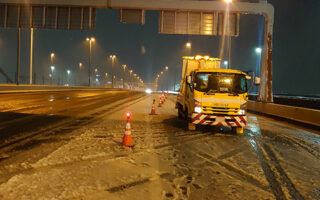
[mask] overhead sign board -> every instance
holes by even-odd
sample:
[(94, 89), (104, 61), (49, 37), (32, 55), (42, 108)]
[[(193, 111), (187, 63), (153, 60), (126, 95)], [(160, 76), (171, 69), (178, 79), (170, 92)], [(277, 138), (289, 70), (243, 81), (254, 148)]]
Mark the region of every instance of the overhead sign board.
[(145, 10), (131, 9), (120, 9), (120, 22), (125, 23), (145, 24)]
[(218, 13), (214, 12), (201, 12), (179, 11), (173, 11), (163, 10), (159, 12), (159, 33), (168, 34), (183, 34), (206, 35), (217, 35), (217, 31)]
[(23, 28), (56, 29), (69, 29), (86, 30), (95, 28), (96, 8), (86, 7), (74, 7), (52, 6), (36, 6), (20, 5), (0, 4), (0, 28)]

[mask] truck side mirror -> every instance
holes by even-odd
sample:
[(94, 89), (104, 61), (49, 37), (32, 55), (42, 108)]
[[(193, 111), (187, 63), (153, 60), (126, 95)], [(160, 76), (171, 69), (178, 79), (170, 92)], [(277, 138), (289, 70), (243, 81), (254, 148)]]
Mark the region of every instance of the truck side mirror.
[(254, 83), (255, 85), (259, 85), (261, 80), (260, 81), (260, 77), (255, 77)]
[(187, 76), (187, 83), (190, 84), (192, 83), (192, 78), (189, 74), (189, 76)]

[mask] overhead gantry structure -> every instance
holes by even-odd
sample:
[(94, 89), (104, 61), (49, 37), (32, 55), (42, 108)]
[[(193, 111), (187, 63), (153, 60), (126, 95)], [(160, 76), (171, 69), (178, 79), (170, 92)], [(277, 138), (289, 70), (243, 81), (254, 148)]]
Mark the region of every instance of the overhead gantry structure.
[[(94, 27), (95, 15), (95, 9), (100, 8), (143, 10), (141, 11), (150, 10), (188, 12), (210, 12), (225, 13), (227, 4), (223, 1), (211, 1), (165, 0), (0, 0), (0, 27), (6, 28), (6, 25), (9, 14), (8, 7), (18, 6), (18, 16), (20, 16), (20, 8), (25, 6), (38, 7), (56, 7), (56, 13), (55, 17), (58, 18), (59, 7), (68, 8), (65, 12), (66, 19), (68, 22), (65, 29), (70, 29), (72, 20), (72, 8), (81, 8), (78, 14), (80, 23), (78, 29), (84, 29), (82, 28), (93, 29)], [(229, 12), (242, 15), (248, 14), (263, 15), (265, 19), (264, 34), (264, 43), (261, 66), (261, 83), (259, 90), (258, 100), (264, 102), (273, 102), (272, 85), (272, 47), (273, 35), (274, 13), (274, 9), (272, 5), (264, 2), (258, 3), (235, 2), (228, 5)], [(41, 22), (40, 26), (45, 26), (45, 22)], [(58, 27), (57, 20), (53, 27)], [(32, 19), (30, 16), (30, 24), (32, 27)], [(43, 14), (45, 20), (45, 14)], [(19, 24), (19, 18), (17, 23)]]

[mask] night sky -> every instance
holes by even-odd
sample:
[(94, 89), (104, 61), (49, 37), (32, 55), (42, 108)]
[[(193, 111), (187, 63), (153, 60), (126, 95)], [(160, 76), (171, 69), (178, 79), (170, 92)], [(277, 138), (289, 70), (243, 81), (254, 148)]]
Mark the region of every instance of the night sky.
[[(153, 82), (155, 77), (165, 66), (169, 66), (169, 85), (179, 81), (181, 68), (181, 56), (186, 55), (203, 54), (215, 57), (219, 56), (220, 37), (184, 35), (158, 35), (158, 11), (147, 11), (145, 25), (123, 24), (119, 22), (119, 10), (98, 9), (97, 14), (96, 29), (92, 31), (34, 30), (34, 72), (36, 72), (37, 83), (42, 84), (42, 76), (47, 78), (50, 71), (50, 52), (54, 52), (56, 56), (55, 62), (56, 70), (54, 76), (65, 80), (67, 68), (72, 71), (72, 81), (78, 84), (87, 82), (87, 73), (89, 49), (85, 37), (93, 36), (97, 39), (93, 47), (93, 55), (92, 72), (96, 67), (101, 74), (111, 73), (111, 63), (107, 56), (111, 54), (116, 54), (118, 59), (116, 64), (117, 76), (121, 75), (121, 64), (126, 64), (146, 82)], [(275, 94), (309, 95), (320, 95), (320, 65), (318, 60), (320, 39), (320, 28), (317, 24), (320, 20), (320, 2), (316, 0), (275, 0), (270, 1), (275, 7), (275, 14), (273, 64), (273, 89)], [(263, 42), (263, 17), (251, 15), (242, 15), (240, 23), (240, 36), (232, 39), (231, 68), (246, 70), (258, 70), (258, 56), (255, 51), (255, 47), (260, 47)], [(13, 80), (16, 69), (16, 61), (17, 31), (13, 29), (0, 29), (0, 66)], [(22, 29), (21, 46), (21, 71), (22, 81), (28, 82), (29, 66), (29, 31)], [(192, 50), (188, 51), (184, 46), (187, 41), (192, 42)], [(84, 69), (80, 72), (78, 66), (79, 61), (83, 63)], [(5, 82), (4, 76), (0, 75), (0, 82)], [(141, 52), (142, 46), (146, 49), (145, 53)]]

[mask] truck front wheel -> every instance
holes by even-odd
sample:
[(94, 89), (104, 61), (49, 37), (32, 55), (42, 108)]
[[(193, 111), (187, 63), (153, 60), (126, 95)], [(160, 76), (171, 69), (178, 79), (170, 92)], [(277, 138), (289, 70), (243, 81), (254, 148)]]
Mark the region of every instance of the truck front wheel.
[(178, 109), (178, 118), (182, 119), (183, 117), (183, 113), (182, 115), (183, 112), (181, 107), (179, 104), (177, 111)]
[(244, 131), (244, 128), (242, 127), (232, 127), (232, 131), (235, 135), (236, 134), (242, 135)]

